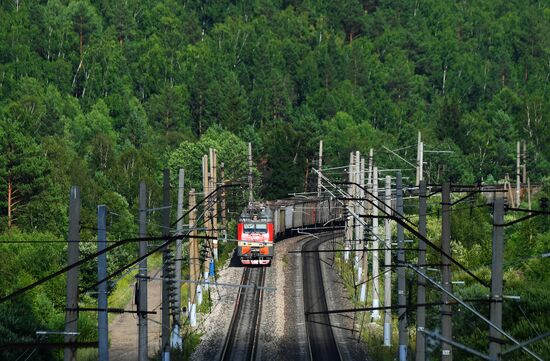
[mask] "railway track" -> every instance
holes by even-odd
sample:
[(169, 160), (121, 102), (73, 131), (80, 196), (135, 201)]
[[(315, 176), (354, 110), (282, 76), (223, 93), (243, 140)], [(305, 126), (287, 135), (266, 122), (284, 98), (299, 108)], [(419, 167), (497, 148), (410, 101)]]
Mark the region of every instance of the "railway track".
[(236, 360), (255, 360), (256, 356), (258, 343), (263, 295), (263, 290), (265, 279), (265, 267), (246, 267), (243, 271), (241, 283), (235, 304), (235, 307), (220, 359), (221, 361)]
[[(321, 268), (321, 261), (318, 252), (306, 252), (302, 254), (302, 265), (303, 283), (305, 319), (306, 323), (306, 332), (308, 340), (311, 360), (316, 361), (333, 361), (342, 359), (338, 346), (336, 342), (328, 314), (308, 314), (308, 312), (322, 312), (328, 310), (325, 294), (325, 290)], [(316, 251), (321, 244), (334, 237), (334, 233), (326, 233), (314, 236), (302, 246), (302, 251)]]

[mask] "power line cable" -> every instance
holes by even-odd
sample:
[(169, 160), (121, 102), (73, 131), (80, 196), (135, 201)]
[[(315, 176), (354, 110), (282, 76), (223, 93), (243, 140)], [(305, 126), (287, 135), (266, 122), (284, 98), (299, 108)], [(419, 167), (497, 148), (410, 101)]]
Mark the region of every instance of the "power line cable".
[[(161, 247), (165, 246), (177, 239), (181, 239), (181, 236), (170, 236), (166, 237), (160, 236), (155, 237), (146, 237), (142, 238), (138, 237), (121, 240), (107, 247), (102, 250), (92, 254), (57, 271), (11, 293), (1, 298), (0, 299), (0, 304), (5, 302), (26, 292), (66, 272), (75, 267), (77, 267), (103, 254), (130, 242), (160, 240), (166, 240)], [(200, 201), (192, 208), (188, 210), (179, 218), (182, 219), (193, 210), (198, 207), (198, 205), (204, 202), (206, 198)], [(116, 270), (121, 272), (125, 269), (136, 263), (135, 261), (132, 264), (126, 267), (122, 267)], [(100, 283), (109, 280), (109, 275), (108, 278), (96, 283), (96, 287)], [(160, 249), (158, 246), (153, 252), (149, 252), (148, 255), (152, 254)], [(194, 236), (197, 238), (203, 238), (208, 239), (208, 236)], [(189, 231), (185, 237), (189, 237), (190, 231)], [(140, 257), (139, 260), (140, 260), (146, 257)]]

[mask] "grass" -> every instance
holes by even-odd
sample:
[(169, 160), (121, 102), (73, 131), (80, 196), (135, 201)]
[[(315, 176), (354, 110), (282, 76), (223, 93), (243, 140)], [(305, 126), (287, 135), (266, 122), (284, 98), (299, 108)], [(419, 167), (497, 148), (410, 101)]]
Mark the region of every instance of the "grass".
[(216, 261), (216, 270), (221, 270), (229, 259), (231, 259), (232, 256), (237, 245), (237, 243), (232, 241), (226, 241), (228, 242), (220, 241), (218, 244), (218, 261)]
[[(134, 293), (134, 288), (133, 286), (136, 280), (137, 270), (132, 270), (116, 281), (115, 286), (108, 297), (108, 307), (113, 308), (125, 308), (131, 300)], [(78, 349), (78, 361), (92, 361), (98, 359), (98, 350), (93, 348), (87, 349)], [(160, 254), (155, 254), (148, 258), (148, 270), (159, 269), (162, 261)], [(86, 299), (85, 297), (83, 307), (97, 307), (96, 299), (92, 298)], [(109, 316), (109, 321), (111, 322), (116, 318), (117, 314), (110, 313)]]
[[(181, 349), (172, 349), (170, 357), (170, 361), (188, 361), (191, 355), (199, 344), (201, 340), (201, 334), (197, 332), (191, 331), (189, 330), (189, 326), (185, 326), (183, 330), (184, 336), (183, 341), (183, 345)], [(152, 361), (157, 361), (161, 360), (161, 356), (160, 351), (158, 351), (154, 356), (149, 359)]]
[(88, 348), (84, 349), (79, 349), (77, 352), (77, 357), (78, 361), (97, 361), (99, 357), (98, 353), (98, 349), (92, 348)]
[[(132, 270), (116, 281), (116, 285), (112, 291), (108, 298), (108, 305), (112, 308), (125, 308), (131, 300), (134, 293), (134, 285), (136, 280), (137, 270)], [(171, 356), (171, 360), (176, 361), (184, 361), (189, 360), (190, 356), (200, 342), (201, 334), (185, 324), (182, 331), (184, 335), (183, 346), (182, 350), (173, 350)], [(216, 264), (216, 270), (221, 269), (231, 257), (236, 247), (236, 242), (219, 242), (219, 258)], [(98, 359), (98, 349), (83, 349), (78, 351), (78, 357), (79, 361), (90, 361)], [(197, 311), (204, 314), (210, 312), (213, 305), (210, 296), (209, 291), (203, 291), (203, 301)], [(159, 253), (151, 256), (148, 260), (148, 267), (149, 271), (161, 268), (162, 262), (162, 255)], [(189, 293), (189, 283), (182, 283), (181, 292), (182, 307), (187, 307), (187, 301)], [(182, 279), (189, 279), (189, 270), (187, 265), (182, 265)], [(110, 313), (109, 318), (110, 322), (118, 315)], [(160, 352), (151, 359), (152, 360), (160, 360)], [(91, 299), (89, 307), (95, 307), (91, 304), (96, 301)], [(186, 321), (185, 315), (182, 315), (182, 321)]]
[[(116, 308), (125, 308), (126, 306), (131, 300), (134, 293), (134, 285), (136, 281), (137, 270), (132, 270), (116, 281), (116, 287), (112, 291), (108, 299), (108, 303), (109, 307)], [(162, 263), (161, 254), (154, 254), (148, 258), (148, 271), (154, 270), (160, 268)], [(117, 315), (109, 315), (114, 317)]]

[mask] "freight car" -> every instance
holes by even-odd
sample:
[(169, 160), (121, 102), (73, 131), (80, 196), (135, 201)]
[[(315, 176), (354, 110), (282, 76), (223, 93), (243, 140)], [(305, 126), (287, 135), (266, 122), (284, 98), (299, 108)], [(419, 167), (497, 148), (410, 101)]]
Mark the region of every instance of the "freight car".
[(237, 235), (238, 243), (237, 252), (242, 264), (247, 265), (269, 265), (274, 255), (274, 241), (290, 237), (298, 233), (300, 229), (306, 228), (319, 227), (340, 221), (342, 216), (342, 210), (333, 199), (319, 198), (320, 199), (305, 200), (289, 199), (251, 205), (244, 210), (240, 216), (237, 228)]

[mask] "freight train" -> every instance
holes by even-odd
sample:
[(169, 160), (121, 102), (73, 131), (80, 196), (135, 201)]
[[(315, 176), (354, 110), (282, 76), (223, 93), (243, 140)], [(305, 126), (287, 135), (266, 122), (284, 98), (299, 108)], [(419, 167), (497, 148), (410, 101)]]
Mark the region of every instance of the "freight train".
[[(274, 202), (256, 203), (248, 206), (240, 215), (237, 227), (237, 253), (242, 265), (269, 265), (274, 255), (274, 242), (280, 239), (287, 238), (299, 233), (301, 229), (320, 227), (330, 223), (335, 223), (341, 220), (342, 211), (335, 201), (328, 199), (306, 200), (279, 200)], [(310, 229), (305, 232), (315, 231)]]

